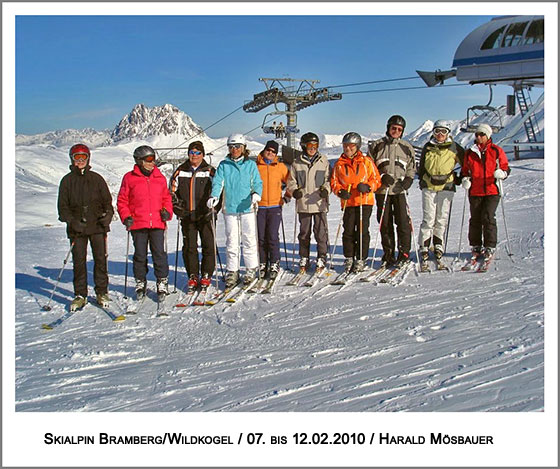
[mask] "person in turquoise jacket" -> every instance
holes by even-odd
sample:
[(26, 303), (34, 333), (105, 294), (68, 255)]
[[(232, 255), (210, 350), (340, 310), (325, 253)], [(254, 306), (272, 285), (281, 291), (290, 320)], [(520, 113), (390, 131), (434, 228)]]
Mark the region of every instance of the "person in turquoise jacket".
[(240, 134), (232, 134), (228, 139), (227, 143), (229, 152), (225, 159), (218, 165), (212, 184), (212, 193), (207, 205), (211, 208), (216, 206), (223, 191), (223, 208), (226, 236), (226, 252), (227, 256), (226, 267), (226, 288), (231, 288), (239, 282), (240, 259), (240, 250), (239, 245), (240, 239), (243, 246), (243, 257), (246, 270), (243, 282), (250, 285), (257, 277), (259, 262), (256, 223), (256, 206), (261, 199), (262, 193), (262, 181), (256, 163), (249, 159), (244, 136)]

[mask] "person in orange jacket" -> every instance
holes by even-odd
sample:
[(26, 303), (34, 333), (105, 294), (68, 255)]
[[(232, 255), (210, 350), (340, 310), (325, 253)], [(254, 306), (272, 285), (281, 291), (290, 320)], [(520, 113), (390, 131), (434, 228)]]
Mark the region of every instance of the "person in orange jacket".
[(345, 260), (344, 267), (345, 271), (360, 272), (364, 270), (370, 244), (369, 223), (375, 201), (374, 193), (381, 185), (381, 180), (379, 172), (373, 160), (360, 152), (361, 136), (355, 132), (350, 132), (343, 136), (343, 153), (334, 165), (331, 181), (331, 189), (341, 200), (341, 207), (343, 211), (343, 223), (344, 229), (342, 239)]
[(278, 161), (279, 144), (275, 141), (271, 140), (266, 143), (264, 150), (258, 155), (257, 165), (263, 184), (262, 197), (258, 204), (257, 223), (259, 244), (260, 272), (260, 278), (264, 278), (267, 274), (271, 280), (276, 278), (279, 272), (280, 264), (280, 252), (279, 229), (282, 219), (282, 205), (290, 200), (290, 194), (282, 195), (282, 185), (286, 183), (289, 176), (289, 171), (285, 164)]

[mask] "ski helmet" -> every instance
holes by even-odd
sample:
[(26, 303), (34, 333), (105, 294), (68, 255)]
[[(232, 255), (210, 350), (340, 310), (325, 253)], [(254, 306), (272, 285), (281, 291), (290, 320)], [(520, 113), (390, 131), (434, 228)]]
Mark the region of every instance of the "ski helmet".
[(80, 154), (84, 154), (87, 155), (87, 160), (89, 164), (90, 156), (91, 156), (89, 148), (84, 144), (75, 144), (70, 148), (69, 153), (69, 155), (72, 165), (74, 161), (74, 155)]
[(303, 150), (307, 149), (306, 148), (307, 143), (315, 143), (319, 144), (319, 140), (318, 136), (314, 133), (310, 132), (306, 132), (308, 133), (303, 134), (300, 139), (300, 145)]
[(404, 118), (402, 116), (398, 115), (392, 115), (387, 122), (387, 131), (388, 131), (391, 125), (399, 125), (403, 127), (403, 133), (406, 126), (406, 122)]
[(133, 156), (135, 161), (138, 163), (143, 160), (149, 156), (156, 156), (155, 151), (152, 147), (145, 145), (138, 147), (134, 150)]
[(232, 134), (228, 137), (227, 142), (227, 146), (239, 144), (246, 146), (246, 140), (244, 135), (242, 134)]
[(440, 119), (441, 120), (437, 120), (434, 124), (433, 129), (434, 130), (438, 128), (445, 129), (449, 132), (451, 131), (451, 124), (449, 121)]
[(349, 143), (354, 144), (357, 146), (357, 150), (360, 150), (361, 146), (361, 137), (358, 133), (354, 132), (349, 132), (344, 135), (342, 142), (343, 144), (347, 144)]

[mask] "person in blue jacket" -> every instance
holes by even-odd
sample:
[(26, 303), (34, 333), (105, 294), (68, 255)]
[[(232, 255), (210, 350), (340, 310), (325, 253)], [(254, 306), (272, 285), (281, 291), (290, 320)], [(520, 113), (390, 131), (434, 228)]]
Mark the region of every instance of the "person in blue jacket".
[(226, 288), (231, 288), (239, 282), (240, 259), (240, 239), (243, 247), (243, 257), (246, 270), (243, 282), (248, 285), (253, 282), (257, 276), (259, 262), (256, 223), (256, 207), (262, 196), (262, 181), (256, 163), (248, 158), (248, 154), (245, 137), (240, 134), (233, 134), (228, 137), (227, 143), (229, 152), (225, 159), (219, 164), (212, 182), (212, 192), (207, 204), (209, 208), (216, 207), (223, 191), (223, 207), (226, 236)]

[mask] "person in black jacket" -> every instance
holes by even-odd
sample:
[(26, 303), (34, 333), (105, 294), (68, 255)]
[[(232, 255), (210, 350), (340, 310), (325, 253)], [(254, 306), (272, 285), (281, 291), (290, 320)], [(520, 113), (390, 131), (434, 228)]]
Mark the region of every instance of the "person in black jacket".
[(70, 309), (74, 311), (83, 307), (87, 304), (87, 293), (88, 295), (86, 260), (88, 240), (91, 245), (94, 261), (94, 280), (97, 303), (105, 307), (109, 306), (107, 259), (107, 248), (106, 243), (109, 226), (113, 216), (112, 198), (107, 185), (102, 176), (92, 171), (89, 164), (91, 155), (88, 147), (83, 144), (77, 144), (71, 147), (69, 154), (71, 162), (70, 173), (64, 176), (59, 185), (58, 202), (58, 208), (59, 220), (67, 224), (67, 235), (73, 245), (72, 251), (74, 276), (73, 281), (75, 297), (71, 304)]
[[(211, 210), (207, 207), (207, 202), (210, 197), (215, 169), (205, 161), (205, 150), (201, 141), (193, 141), (188, 148), (188, 159), (176, 169), (171, 178), (170, 185), (174, 212), (181, 221), (183, 237), (182, 255), (189, 279), (188, 284), (188, 289), (195, 289), (199, 287), (209, 287), (215, 267), (215, 243)], [(202, 258), (199, 263), (198, 248), (198, 236), (201, 240)], [(215, 209), (215, 214), (220, 210), (220, 204)]]

